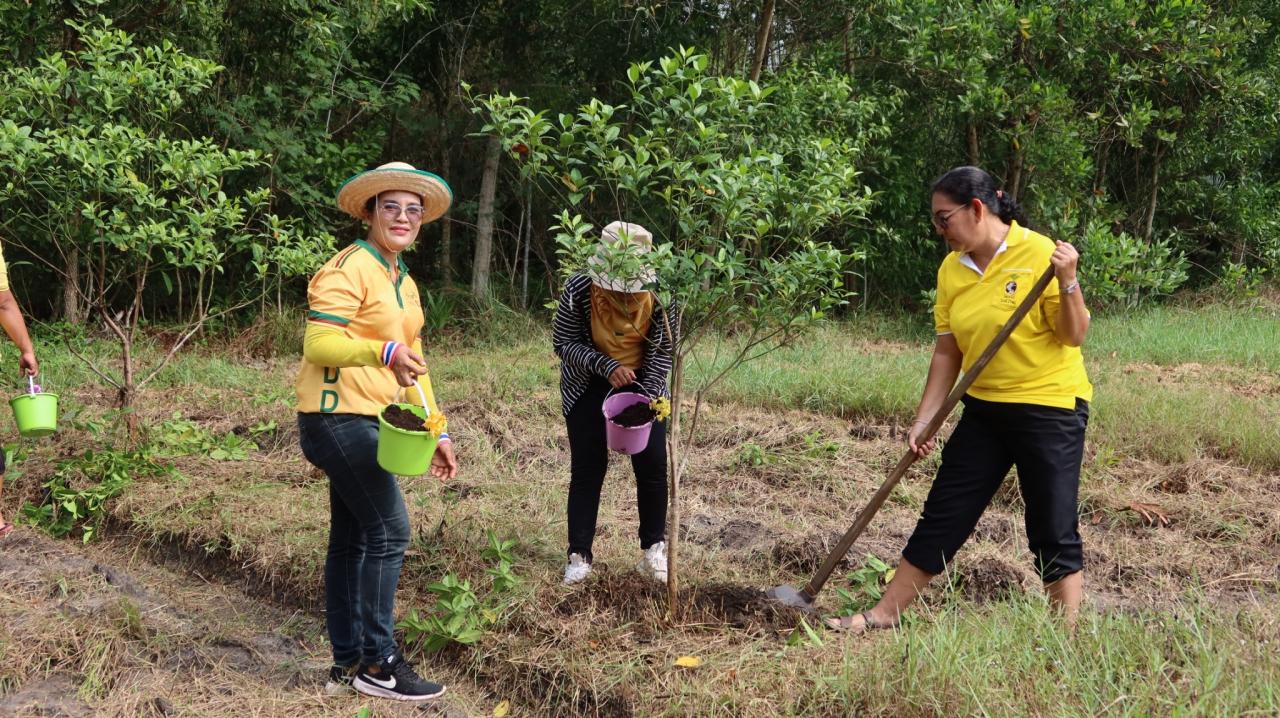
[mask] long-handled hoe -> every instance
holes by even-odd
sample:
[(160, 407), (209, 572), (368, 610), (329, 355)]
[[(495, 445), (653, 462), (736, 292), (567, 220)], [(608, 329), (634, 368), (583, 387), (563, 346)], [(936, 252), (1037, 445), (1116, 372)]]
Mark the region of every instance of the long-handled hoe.
[[(870, 500), (809, 582), (801, 590), (789, 585), (780, 585), (766, 591), (766, 596), (787, 606), (809, 611), (813, 609), (813, 602), (837, 565), (861, 534), (917, 457), (909, 448), (885, 481)], [(939, 409), (928, 422), (921, 436), (921, 443), (928, 441), (936, 432), (971, 385), (1042, 294), (1055, 274), (1051, 264), (1039, 278), (1031, 290), (970, 369), (955, 386)]]

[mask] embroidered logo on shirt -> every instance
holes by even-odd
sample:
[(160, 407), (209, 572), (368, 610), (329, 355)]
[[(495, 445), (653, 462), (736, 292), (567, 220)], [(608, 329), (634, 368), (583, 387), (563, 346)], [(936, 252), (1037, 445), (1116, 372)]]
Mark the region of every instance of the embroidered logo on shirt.
[(1004, 270), (1008, 279), (1003, 286), (1003, 295), (999, 296), (993, 304), (994, 307), (1003, 311), (1011, 311), (1016, 308), (1016, 296), (1019, 285), (1018, 281), (1023, 273), (1020, 269)]

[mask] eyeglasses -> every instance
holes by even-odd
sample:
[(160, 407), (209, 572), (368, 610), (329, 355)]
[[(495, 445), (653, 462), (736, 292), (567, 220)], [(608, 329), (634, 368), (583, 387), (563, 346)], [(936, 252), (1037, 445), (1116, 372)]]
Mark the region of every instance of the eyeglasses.
[(397, 219), (402, 211), (411, 222), (420, 222), (423, 216), (424, 208), (420, 205), (413, 204), (403, 207), (398, 203), (393, 201), (388, 201), (380, 203), (379, 208), (384, 217), (388, 219)]
[(970, 206), (971, 205), (964, 205), (955, 208), (945, 213), (935, 213), (932, 217), (932, 222), (938, 229), (943, 230), (947, 229), (950, 217), (957, 212)]

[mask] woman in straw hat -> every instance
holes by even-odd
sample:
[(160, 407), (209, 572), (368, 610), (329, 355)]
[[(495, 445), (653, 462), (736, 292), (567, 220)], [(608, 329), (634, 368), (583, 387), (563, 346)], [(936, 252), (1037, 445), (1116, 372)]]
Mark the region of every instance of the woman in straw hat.
[[(442, 178), (398, 161), (352, 176), (339, 190), (337, 204), (344, 212), (368, 224), (368, 235), (337, 253), (315, 274), (309, 285), (304, 355), (296, 384), (301, 447), (307, 459), (325, 472), (329, 479), (331, 522), (325, 573), (327, 627), (335, 658), (326, 690), (333, 695), (352, 687), (364, 694), (406, 701), (428, 700), (444, 693), (444, 686), (421, 679), (399, 652), (393, 637), (395, 592), (410, 535), (407, 510), (395, 477), (377, 463), (378, 413), (393, 400), (399, 388), (420, 384), (432, 413), (438, 413), (422, 351), (420, 334), (424, 321), (418, 291), (400, 256), (418, 237), (422, 224), (442, 217), (452, 202), (452, 191)], [(443, 480), (455, 477), (458, 468), (448, 433), (442, 433), (431, 463), (431, 474)]]
[[(591, 571), (593, 545), (602, 486), (608, 461), (602, 404), (610, 390), (633, 390), (653, 398), (668, 396), (667, 378), (672, 362), (673, 335), (678, 331), (678, 311), (661, 307), (649, 289), (656, 277), (644, 260), (652, 246), (652, 236), (642, 226), (618, 221), (605, 226), (596, 255), (589, 260), (587, 270), (568, 279), (558, 304), (554, 322), (553, 347), (561, 361), (561, 395), (571, 452), (570, 483), (568, 498), (568, 557), (563, 580), (568, 585), (584, 580)], [(656, 580), (667, 581), (666, 543), (667, 461), (664, 424), (654, 422), (646, 449), (630, 457), (636, 480), (642, 572)], [(633, 266), (638, 268), (630, 277), (613, 276), (609, 267)]]

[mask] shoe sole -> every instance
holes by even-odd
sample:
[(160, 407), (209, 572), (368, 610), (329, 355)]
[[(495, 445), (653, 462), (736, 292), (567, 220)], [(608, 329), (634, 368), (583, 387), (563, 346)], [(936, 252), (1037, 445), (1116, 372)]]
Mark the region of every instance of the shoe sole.
[(446, 693), (447, 687), (442, 687), (438, 693), (413, 696), (400, 693), (363, 682), (357, 679), (353, 683), (354, 689), (359, 693), (370, 696), (408, 702), (419, 702), (432, 700), (438, 698)]

